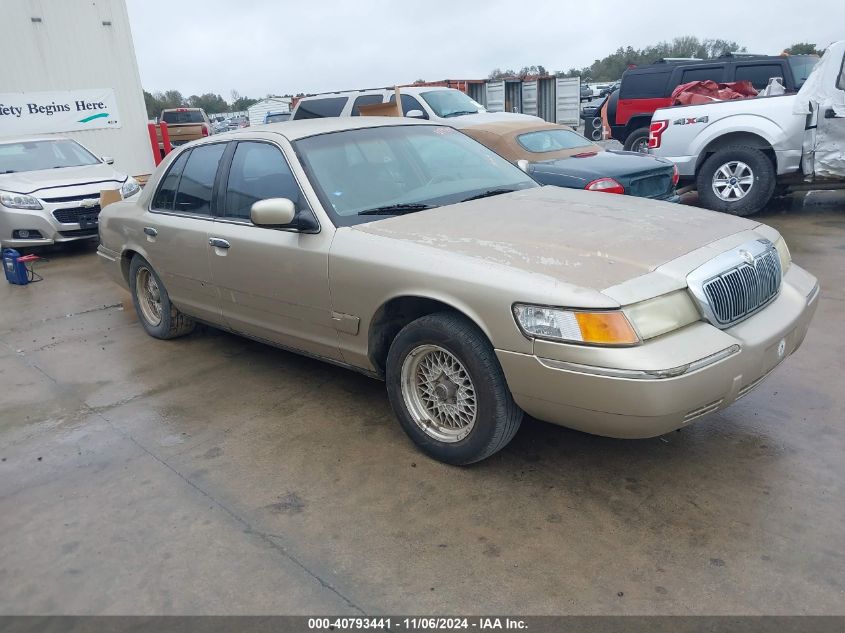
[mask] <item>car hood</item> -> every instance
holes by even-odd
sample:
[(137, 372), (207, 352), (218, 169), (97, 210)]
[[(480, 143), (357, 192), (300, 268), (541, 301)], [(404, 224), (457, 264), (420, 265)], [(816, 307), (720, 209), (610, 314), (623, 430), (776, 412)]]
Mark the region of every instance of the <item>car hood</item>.
[(641, 153), (618, 151), (598, 151), (600, 152), (579, 154), (571, 157), (533, 163), (533, 172), (561, 174), (581, 178), (587, 181), (600, 177), (612, 177), (625, 178), (663, 172), (672, 173), (672, 164), (668, 161)]
[(758, 223), (733, 216), (674, 204), (616, 195), (546, 186), (356, 225), (352, 229), (441, 251), (444, 257), (464, 256), (548, 277), (558, 282), (596, 290), (608, 288), (653, 271), (660, 266), (721, 238), (754, 228)]
[(6, 174), (0, 174), (0, 190), (39, 196), (46, 190), (105, 182), (123, 183), (127, 177), (103, 162), (93, 165), (52, 169)]

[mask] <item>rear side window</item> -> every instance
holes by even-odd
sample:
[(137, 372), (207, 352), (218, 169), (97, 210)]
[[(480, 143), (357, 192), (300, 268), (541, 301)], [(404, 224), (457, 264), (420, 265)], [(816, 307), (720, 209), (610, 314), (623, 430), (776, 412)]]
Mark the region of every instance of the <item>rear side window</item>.
[(172, 164), (166, 175), (162, 180), (152, 202), (152, 208), (158, 210), (173, 210), (176, 193), (181, 175), (190, 152), (181, 153)]
[(201, 111), (196, 110), (191, 111), (167, 111), (162, 114), (162, 120), (169, 124), (198, 123), (203, 123), (204, 121)]
[(786, 58), (788, 63), (791, 68), (795, 83), (794, 88), (796, 90), (800, 89), (820, 59), (814, 56), (790, 56)]
[(226, 189), (224, 208), (224, 216), (230, 218), (249, 219), (252, 205), (257, 201), (270, 198), (287, 198), (293, 201), (297, 210), (309, 208), (281, 151), (271, 144), (258, 142), (239, 142), (233, 157)]
[[(410, 95), (400, 93), (403, 115), (407, 116), (407, 113), (412, 110), (418, 110), (422, 112), (424, 116), (421, 118), (429, 119), (428, 115), (417, 99)], [(394, 93), (390, 98), (390, 103), (396, 103), (396, 98)]]
[(723, 82), (724, 66), (707, 66), (705, 67), (696, 67), (684, 69), (681, 74), (679, 85), (695, 81), (705, 81), (709, 80), (719, 83)]
[(293, 119), (308, 119), (312, 118), (339, 117), (347, 101), (347, 97), (334, 97), (328, 98), (301, 100), (299, 106)]
[(659, 98), (668, 96), (667, 86), (671, 69), (661, 72), (653, 72), (630, 74), (624, 77), (621, 85), (619, 99), (634, 99)]
[(758, 91), (764, 89), (768, 84), (770, 78), (775, 77), (783, 78), (783, 71), (781, 66), (777, 64), (760, 64), (756, 65), (737, 65), (735, 75), (735, 81), (749, 80)]
[(226, 146), (225, 142), (196, 147), (191, 150), (181, 176), (176, 195), (174, 211), (203, 215), (211, 215), (211, 208), (212, 190), (219, 163)]
[(351, 116), (360, 116), (359, 106), (366, 105), (379, 104), (383, 102), (383, 97), (380, 93), (375, 95), (364, 95), (356, 98), (351, 111)]

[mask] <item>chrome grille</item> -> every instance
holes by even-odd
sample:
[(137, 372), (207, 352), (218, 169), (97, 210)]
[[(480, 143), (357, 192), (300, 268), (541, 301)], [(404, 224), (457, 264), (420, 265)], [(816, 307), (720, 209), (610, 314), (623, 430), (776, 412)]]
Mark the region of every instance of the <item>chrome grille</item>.
[(753, 264), (743, 264), (718, 276), (704, 284), (703, 288), (715, 316), (720, 324), (728, 324), (736, 322), (752, 313), (770, 301), (777, 293), (780, 286), (781, 276), (779, 261), (776, 251), (772, 249), (755, 258)]
[(708, 319), (720, 328), (728, 327), (749, 316), (766, 305), (777, 296), (780, 287), (782, 274), (778, 254), (773, 244), (767, 240), (755, 240), (729, 252), (724, 253), (688, 276), (688, 283)]

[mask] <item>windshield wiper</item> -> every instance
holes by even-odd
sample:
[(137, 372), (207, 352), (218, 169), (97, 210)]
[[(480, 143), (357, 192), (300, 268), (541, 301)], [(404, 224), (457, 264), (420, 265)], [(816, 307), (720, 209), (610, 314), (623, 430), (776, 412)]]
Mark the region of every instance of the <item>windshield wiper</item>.
[(431, 205), (422, 203), (402, 203), (400, 204), (388, 205), (362, 211), (358, 212), (358, 215), (399, 215), (427, 209), (434, 208), (435, 205)]
[(448, 114), (443, 115), (443, 118), (448, 118), (458, 116), (474, 114), (478, 113), (477, 109), (476, 111), (462, 111), (452, 112)]
[(465, 202), (484, 198), (508, 193), (512, 193), (515, 189), (500, 188), (502, 189), (491, 189), (469, 197), (460, 201)]

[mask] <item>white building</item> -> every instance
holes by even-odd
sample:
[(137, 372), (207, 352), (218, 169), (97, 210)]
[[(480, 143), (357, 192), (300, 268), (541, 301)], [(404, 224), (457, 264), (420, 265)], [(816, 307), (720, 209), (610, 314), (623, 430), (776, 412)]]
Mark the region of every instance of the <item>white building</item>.
[(125, 0), (68, 0), (41, 2), (26, 0), (2, 0), (2, 36), (0, 42), (0, 119), (0, 140), (4, 137), (56, 134), (76, 139), (98, 154), (114, 157), (117, 168), (132, 175), (150, 174), (154, 166), (147, 124), (147, 117)]
[(265, 114), (270, 113), (282, 113), (290, 111), (291, 98), (287, 97), (271, 97), (259, 101), (248, 109), (248, 115), (250, 126), (259, 125), (264, 123)]

